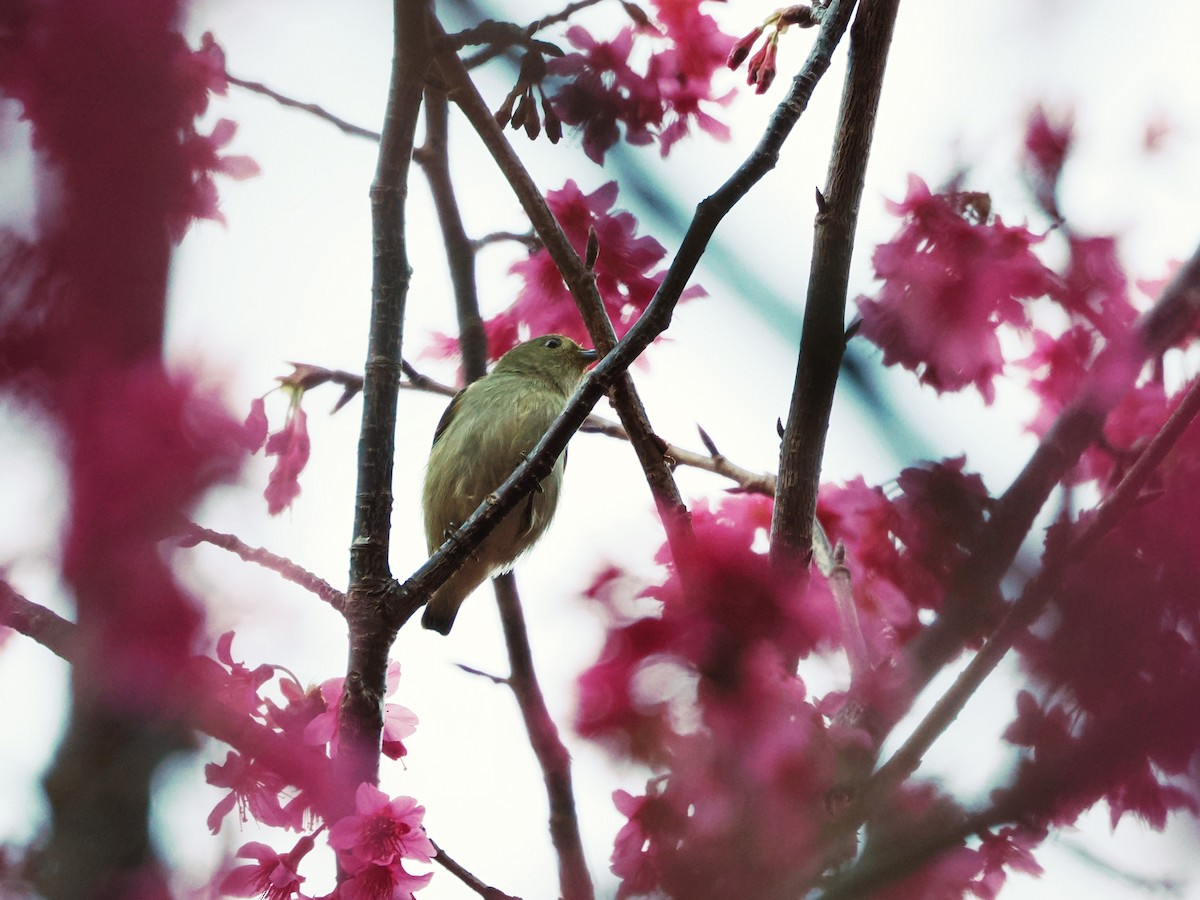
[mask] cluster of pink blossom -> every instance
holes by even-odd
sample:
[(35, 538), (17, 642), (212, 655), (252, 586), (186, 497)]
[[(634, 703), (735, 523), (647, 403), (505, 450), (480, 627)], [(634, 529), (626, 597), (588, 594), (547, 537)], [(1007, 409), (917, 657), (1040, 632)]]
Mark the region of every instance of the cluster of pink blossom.
[[(582, 257), (585, 252), (590, 232), (594, 232), (600, 250), (593, 269), (598, 290), (618, 338), (625, 335), (652, 299), (665, 273), (653, 271), (667, 254), (665, 248), (653, 237), (637, 234), (638, 223), (629, 211), (614, 209), (618, 191), (617, 182), (609, 182), (587, 195), (570, 179), (560, 189), (547, 192), (546, 200), (571, 244)], [(521, 277), (524, 286), (509, 308), (484, 322), (490, 358), (495, 359), (522, 340), (537, 334), (561, 333), (586, 344), (591, 342), (583, 321), (555, 263), (546, 249), (541, 247), (513, 265), (510, 270)], [(434, 355), (451, 356), (458, 353), (457, 339), (447, 335), (435, 335), (431, 351)], [(691, 286), (682, 295), (683, 300), (705, 295), (703, 287)]]
[[(665, 582), (638, 595), (660, 601), (659, 611), (638, 613), (621, 570), (608, 569), (589, 592), (609, 610), (609, 633), (599, 659), (579, 680), (578, 731), (655, 770), (642, 797), (619, 791), (613, 799), (628, 821), (613, 845), (612, 869), (623, 880), (620, 895), (727, 896), (734, 885), (756, 896), (786, 896), (788, 884), (803, 884), (855, 848), (829, 842), (823, 828), (837, 821), (845, 761), (876, 750), (865, 719), (845, 714), (856, 703), (891, 721), (893, 689), (905, 680), (905, 649), (927, 628), (923, 610), (937, 612), (994, 506), (983, 483), (960, 458), (903, 470), (889, 494), (860, 480), (821, 489), (817, 515), (831, 540), (841, 543), (874, 682), (812, 698), (795, 670), (796, 659), (837, 650), (844, 640), (830, 583), (816, 573), (804, 588), (782, 579), (754, 546), (771, 519), (770, 499), (741, 496), (694, 510), (695, 554), (674, 562)], [(1200, 427), (1193, 425), (1161, 467), (1157, 482), (1132, 511), (1085, 555), (1077, 555), (1072, 541), (1095, 513), (1058, 523), (1048, 534), (1046, 560), (1067, 563), (1050, 625), (1023, 635), (1017, 647), (1039, 690), (1022, 692), (1006, 739), (1028, 750), (1013, 781), (993, 795), (996, 818), (942, 845), (927, 861), (873, 897), (962, 896), (995, 897), (1010, 871), (1040, 872), (1032, 853), (1053, 827), (1072, 826), (1083, 811), (1103, 800), (1115, 823), (1128, 812), (1161, 829), (1171, 811), (1200, 809), (1191, 773), (1200, 738), (1200, 723), (1179, 713), (1200, 692), (1200, 609), (1195, 542), (1179, 526), (1200, 504)], [(1070, 128), (1053, 126), (1040, 111), (1031, 121), (1025, 160), (1035, 202), (1055, 218), (1067, 252), (1060, 272), (1050, 269), (1032, 251), (1045, 238), (992, 217), (986, 197), (933, 193), (915, 176), (904, 201), (891, 206), (904, 221), (896, 238), (878, 248), (873, 259), (883, 287), (876, 299), (859, 299), (863, 334), (882, 348), (885, 362), (902, 364), (940, 392), (974, 387), (989, 402), (997, 375), (1022, 373), (1042, 407), (1031, 428), (1041, 436), (1078, 391), (1101, 350), (1128, 341), (1138, 315), (1113, 238), (1078, 235), (1059, 215), (1056, 185), (1070, 153)], [(1093, 482), (1103, 494), (1112, 488), (1180, 401), (1165, 389), (1162, 364), (1148, 366), (1106, 420), (1102, 440), (1088, 450), (1066, 483)], [(897, 785), (871, 812), (871, 840), (857, 853), (866, 866), (918, 834), (951, 833), (966, 811), (931, 785), (910, 781)], [(995, 331), (1007, 324), (1032, 340), (1033, 353), (1009, 371)], [(1033, 326), (1036, 301), (1053, 306), (1062, 329), (1055, 335)], [(993, 619), (1003, 611), (998, 597), (978, 599)], [(1150, 296), (1162, 283), (1138, 284)]]
[[(664, 157), (678, 140), (687, 135), (693, 123), (716, 138), (728, 139), (729, 129), (705, 109), (730, 102), (732, 92), (717, 94), (712, 83), (715, 73), (724, 66), (733, 40), (721, 31), (712, 17), (700, 11), (701, 0), (654, 0), (658, 24), (651, 23), (644, 13), (636, 16), (634, 25), (623, 28), (610, 40), (599, 40), (579, 24), (567, 29), (567, 39), (577, 51), (549, 62), (549, 74), (565, 79), (549, 98), (562, 122), (582, 129), (584, 151), (599, 165), (609, 149), (621, 139), (621, 125), (625, 126), (624, 142), (643, 146), (657, 140)], [(646, 66), (634, 68), (635, 44), (652, 46)]]
[[(437, 854), (421, 826), (424, 810), (412, 797), (392, 798), (365, 782), (357, 788), (355, 812), (327, 823), (324, 799), (330, 776), (329, 762), (338, 752), (338, 715), (344, 679), (334, 677), (307, 691), (286, 672), (277, 684), (284, 701), (282, 707), (259, 692), (280, 670), (267, 664), (251, 669), (231, 657), (233, 632), (226, 632), (217, 643), (217, 659), (197, 658), (193, 671), (206, 696), (215, 698), (233, 719), (252, 723), (283, 739), (294, 751), (285, 774), (277, 758), (255, 759), (242, 752), (228, 751), (224, 764), (210, 763), (204, 768), (207, 782), (228, 791), (208, 816), (208, 826), (215, 835), (235, 807), (242, 821), (255, 820), (259, 825), (305, 832), (290, 851), (281, 854), (261, 842), (245, 843), (236, 855), (256, 861), (232, 869), (220, 877), (220, 891), (231, 896), (260, 896), (275, 900), (305, 900), (298, 871), (301, 860), (315, 847), (315, 838), (328, 828), (328, 845), (338, 853), (339, 866), (350, 876), (323, 900), (406, 900), (433, 877), (430, 873), (415, 876), (404, 867), (404, 860), (428, 862)], [(414, 734), (418, 718), (399, 704), (385, 703), (382, 754), (400, 760), (407, 752), (402, 740)], [(394, 661), (388, 668), (386, 697), (398, 688), (400, 668)]]
[[(825, 828), (839, 809), (843, 759), (858, 748), (870, 753), (870, 736), (839, 717), (848, 699), (842, 691), (813, 699), (795, 669), (795, 660), (838, 649), (844, 639), (828, 584), (817, 574), (806, 591), (779, 573), (755, 547), (770, 523), (772, 500), (741, 494), (711, 509), (701, 502), (694, 509), (695, 552), (668, 569), (668, 579), (631, 599), (629, 583), (615, 567), (600, 575), (588, 593), (608, 610), (609, 634), (598, 661), (580, 677), (577, 730), (618, 754), (658, 768), (640, 797), (618, 790), (613, 799), (628, 821), (615, 840), (611, 869), (622, 879), (621, 896), (727, 897), (735, 884), (752, 896), (781, 896), (848, 850), (824, 845)], [(879, 683), (860, 687), (858, 701), (884, 702), (903, 645), (920, 631), (918, 609), (937, 607), (970, 536), (982, 521), (989, 499), (978, 476), (963, 474), (963, 459), (903, 471), (895, 499), (859, 480), (822, 491), (818, 515), (831, 539), (844, 543), (863, 631), (868, 638)], [(961, 846), (951, 857), (898, 884), (896, 897), (947, 895), (950, 887), (992, 897), (1003, 881), (1005, 865), (1032, 870), (1031, 838), (1010, 831), (987, 832), (982, 847)], [(900, 830), (963, 811), (930, 788), (905, 786), (883, 818)], [(658, 601), (657, 612), (637, 614), (646, 597)], [(670, 559), (664, 546), (658, 561)]]

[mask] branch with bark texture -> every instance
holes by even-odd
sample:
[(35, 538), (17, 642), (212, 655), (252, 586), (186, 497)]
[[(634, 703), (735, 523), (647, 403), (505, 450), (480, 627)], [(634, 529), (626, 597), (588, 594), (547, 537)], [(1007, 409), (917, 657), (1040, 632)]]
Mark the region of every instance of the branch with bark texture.
[(388, 558), (397, 408), (405, 304), (411, 275), (406, 246), (405, 210), (415, 131), (430, 61), (429, 22), (432, 14), (430, 0), (394, 0), (394, 57), (377, 168), (370, 192), (373, 239), (372, 305), (364, 381), (353, 536), (350, 547), (350, 573), (346, 609), (350, 648), (340, 714), (341, 751), (335, 759), (341, 788), (347, 808), (358, 783), (377, 783), (388, 653), (395, 635), (381, 604), (391, 578)]
[(861, 198), (889, 47), (900, 0), (880, 0), (860, 7), (850, 37), (849, 62), (825, 192), (818, 194), (818, 209), (800, 351), (788, 420), (781, 448), (778, 489), (773, 513), (770, 556), (775, 563), (795, 558), (806, 565), (813, 545), (813, 528), (823, 455), (837, 380), (846, 341), (845, 312), (850, 265)]

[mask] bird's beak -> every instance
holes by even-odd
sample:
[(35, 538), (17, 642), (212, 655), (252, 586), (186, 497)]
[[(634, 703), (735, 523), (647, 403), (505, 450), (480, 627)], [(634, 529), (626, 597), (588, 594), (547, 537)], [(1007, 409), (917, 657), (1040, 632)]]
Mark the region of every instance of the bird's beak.
[(598, 352), (594, 349), (586, 349), (588, 350), (581, 349), (578, 354), (582, 360), (588, 363), (596, 362), (600, 358)]

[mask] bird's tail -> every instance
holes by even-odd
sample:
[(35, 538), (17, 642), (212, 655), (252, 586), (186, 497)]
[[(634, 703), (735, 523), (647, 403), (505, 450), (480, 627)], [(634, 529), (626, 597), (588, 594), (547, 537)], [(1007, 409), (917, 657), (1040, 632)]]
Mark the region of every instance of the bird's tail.
[(424, 628), (446, 635), (450, 632), (462, 603), (488, 576), (490, 567), (476, 558), (469, 558), (460, 570), (454, 573), (431, 597), (427, 604), (422, 617), (422, 624)]

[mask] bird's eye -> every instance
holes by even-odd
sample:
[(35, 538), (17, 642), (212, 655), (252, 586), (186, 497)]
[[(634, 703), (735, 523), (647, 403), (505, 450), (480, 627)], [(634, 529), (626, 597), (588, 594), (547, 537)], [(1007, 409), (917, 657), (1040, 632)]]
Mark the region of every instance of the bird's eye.
[(562, 341), (557, 338), (551, 338), (546, 340), (545, 347), (552, 349), (558, 348), (562, 345)]

